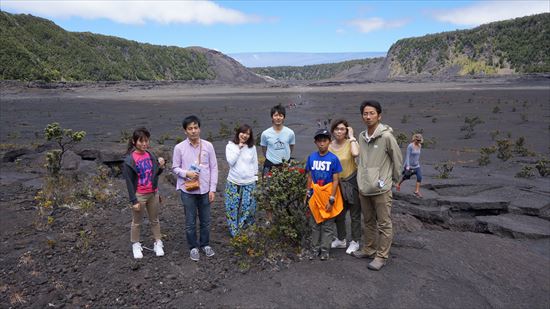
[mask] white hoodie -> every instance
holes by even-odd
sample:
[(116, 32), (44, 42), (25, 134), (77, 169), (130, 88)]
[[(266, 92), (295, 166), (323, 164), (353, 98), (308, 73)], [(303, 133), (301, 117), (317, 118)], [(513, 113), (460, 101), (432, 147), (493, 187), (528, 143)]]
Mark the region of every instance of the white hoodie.
[(229, 141), (226, 147), (226, 158), (230, 168), (227, 180), (239, 185), (245, 185), (250, 184), (258, 180), (258, 160), (255, 146), (249, 147), (246, 145), (241, 148), (233, 142)]

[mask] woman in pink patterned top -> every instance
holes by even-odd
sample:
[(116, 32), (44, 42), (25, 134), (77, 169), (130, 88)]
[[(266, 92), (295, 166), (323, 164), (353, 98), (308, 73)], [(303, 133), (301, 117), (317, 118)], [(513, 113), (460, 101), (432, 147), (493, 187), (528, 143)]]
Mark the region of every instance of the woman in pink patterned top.
[(131, 237), (134, 259), (140, 259), (143, 257), (142, 248), (140, 241), (140, 232), (144, 211), (146, 208), (154, 239), (155, 237), (154, 250), (157, 256), (164, 256), (163, 245), (161, 238), (159, 218), (159, 208), (158, 179), (164, 168), (165, 160), (161, 157), (157, 158), (153, 153), (148, 150), (149, 146), (150, 134), (148, 130), (144, 128), (139, 128), (134, 131), (128, 143), (128, 154), (124, 160), (123, 169), (123, 174), (126, 181), (132, 212)]

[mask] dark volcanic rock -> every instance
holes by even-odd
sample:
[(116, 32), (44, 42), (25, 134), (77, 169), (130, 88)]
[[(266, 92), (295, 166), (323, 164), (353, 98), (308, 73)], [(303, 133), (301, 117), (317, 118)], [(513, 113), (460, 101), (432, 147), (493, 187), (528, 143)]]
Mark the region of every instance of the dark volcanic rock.
[(476, 217), (477, 220), (487, 225), (488, 231), (494, 234), (516, 238), (546, 238), (550, 237), (550, 221), (531, 216), (518, 215), (514, 214), (503, 214), (505, 215), (493, 216), (482, 216)]
[(22, 148), (20, 149), (16, 149), (8, 151), (3, 155), (2, 161), (5, 162), (14, 162), (17, 158), (26, 154), (34, 153), (35, 152), (30, 149), (26, 148)]

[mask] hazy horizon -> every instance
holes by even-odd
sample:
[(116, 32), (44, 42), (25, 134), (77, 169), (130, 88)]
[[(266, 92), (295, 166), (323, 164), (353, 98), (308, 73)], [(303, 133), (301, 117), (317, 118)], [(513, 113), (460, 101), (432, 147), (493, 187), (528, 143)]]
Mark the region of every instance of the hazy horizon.
[(384, 52), (349, 52), (331, 53), (327, 52), (323, 53), (309, 52), (245, 52), (241, 53), (230, 53), (228, 55), (246, 67), (250, 68), (259, 67), (282, 66), (300, 66), (321, 64), (330, 63), (335, 63), (344, 61), (362, 59), (379, 57), (383, 57), (388, 53)]

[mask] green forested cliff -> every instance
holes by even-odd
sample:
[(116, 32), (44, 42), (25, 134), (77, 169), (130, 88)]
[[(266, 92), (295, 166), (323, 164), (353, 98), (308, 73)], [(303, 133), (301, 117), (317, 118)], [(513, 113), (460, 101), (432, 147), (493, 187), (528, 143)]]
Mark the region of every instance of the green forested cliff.
[(28, 15), (15, 15), (1, 11), (0, 16), (0, 79), (5, 80), (86, 81), (139, 80), (182, 80), (211, 79), (215, 78), (215, 73), (209, 66), (205, 55), (192, 49), (144, 44), (120, 38), (89, 33), (68, 32), (48, 20)]
[(489, 75), (498, 74), (550, 72), (550, 13), (541, 14), (486, 24), (470, 30), (455, 31), (429, 35), (423, 37), (402, 39), (393, 44), (388, 53), (390, 61), (390, 76), (417, 75), (436, 75), (447, 72), (459, 75), (476, 74), (485, 74)]

